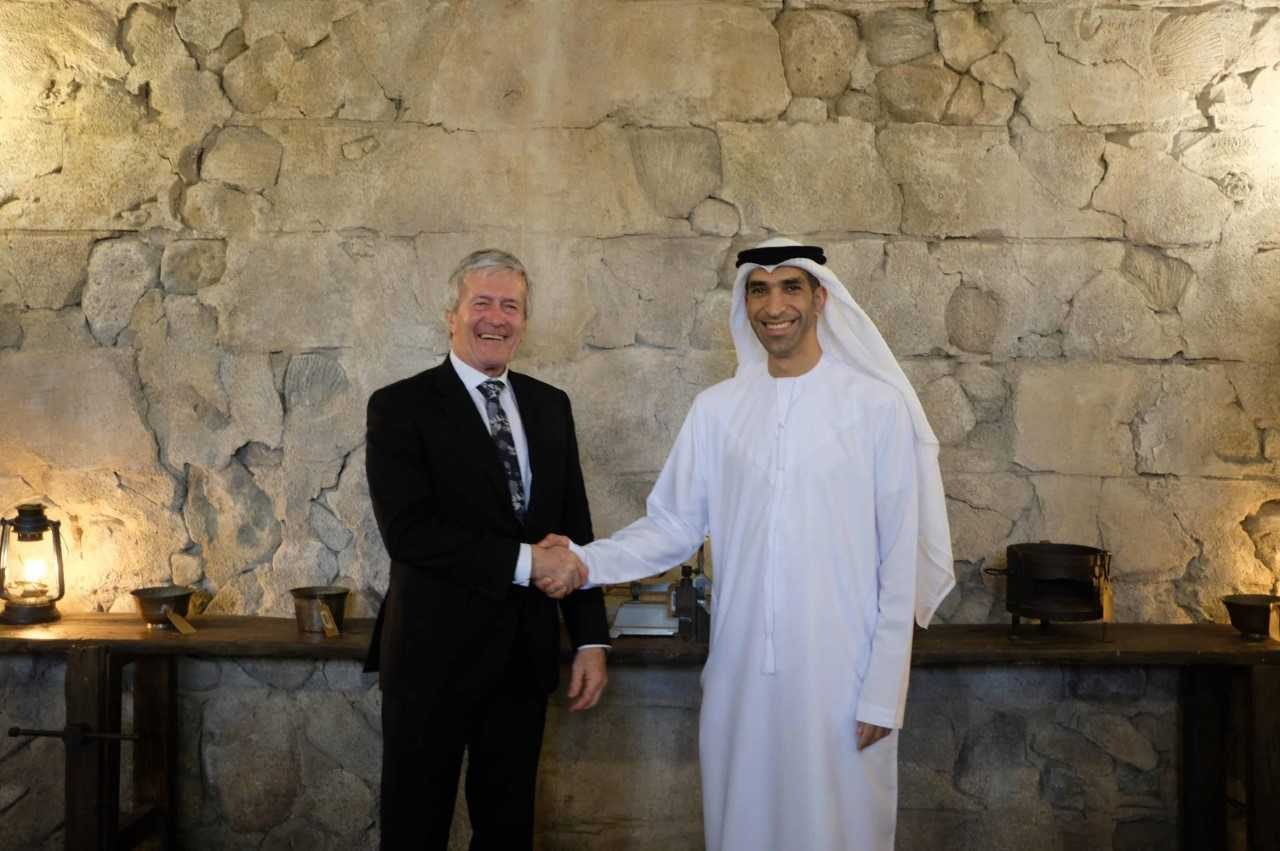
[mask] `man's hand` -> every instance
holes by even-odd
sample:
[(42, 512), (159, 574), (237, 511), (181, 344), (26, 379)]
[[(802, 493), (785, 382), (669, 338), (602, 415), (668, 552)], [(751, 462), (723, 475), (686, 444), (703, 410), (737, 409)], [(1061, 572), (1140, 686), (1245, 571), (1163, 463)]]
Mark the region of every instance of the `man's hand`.
[(551, 545), (546, 542), (553, 537), (568, 542), (567, 538), (550, 535), (532, 548), (531, 582), (541, 591), (551, 597), (561, 599), (577, 589), (587, 581), (587, 570), (578, 557), (569, 550), (567, 545)]
[(856, 729), (857, 749), (861, 751), (888, 736), (892, 731), (892, 729), (871, 724), (864, 722), (856, 722)]
[(570, 683), (567, 696), (572, 701), (569, 706), (571, 712), (589, 709), (596, 705), (603, 691), (607, 681), (606, 664), (606, 650), (601, 647), (591, 647), (577, 650), (572, 666)]

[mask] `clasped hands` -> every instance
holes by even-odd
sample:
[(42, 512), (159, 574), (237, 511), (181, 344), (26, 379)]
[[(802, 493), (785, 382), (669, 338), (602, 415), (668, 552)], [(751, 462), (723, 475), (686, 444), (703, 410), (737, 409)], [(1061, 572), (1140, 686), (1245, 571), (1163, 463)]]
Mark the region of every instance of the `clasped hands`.
[(531, 583), (545, 594), (555, 599), (561, 599), (581, 587), (588, 579), (588, 570), (582, 562), (569, 548), (570, 540), (566, 536), (554, 534), (549, 534), (532, 547)]

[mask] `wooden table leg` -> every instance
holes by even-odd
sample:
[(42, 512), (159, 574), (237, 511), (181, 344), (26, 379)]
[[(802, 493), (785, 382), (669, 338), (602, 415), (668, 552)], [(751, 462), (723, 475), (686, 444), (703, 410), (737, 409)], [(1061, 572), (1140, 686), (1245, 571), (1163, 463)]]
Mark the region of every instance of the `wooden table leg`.
[(148, 836), (161, 836), (163, 849), (176, 848), (176, 823), (175, 819), (177, 730), (176, 661), (172, 656), (142, 656), (136, 658), (133, 695), (134, 729), (140, 737), (133, 748), (133, 771), (136, 809), (127, 819), (121, 830), (121, 848), (130, 848)]
[[(107, 851), (115, 847), (118, 828), (120, 744), (118, 740), (80, 739), (68, 737), (65, 750), (65, 846), (68, 851)], [(69, 731), (78, 728), (93, 732), (119, 732), (121, 721), (121, 674), (119, 665), (104, 646), (74, 648), (68, 652), (65, 686), (66, 692), (66, 724)]]
[(1226, 751), (1227, 741), (1227, 703), (1230, 692), (1229, 671), (1225, 668), (1189, 666), (1181, 669), (1182, 750), (1181, 803), (1180, 814), (1184, 849), (1199, 851), (1216, 851), (1227, 847)]
[(1280, 666), (1268, 665), (1254, 665), (1250, 671), (1250, 685), (1248, 747), (1250, 765), (1247, 777), (1248, 821), (1249, 848), (1253, 851), (1280, 851)]

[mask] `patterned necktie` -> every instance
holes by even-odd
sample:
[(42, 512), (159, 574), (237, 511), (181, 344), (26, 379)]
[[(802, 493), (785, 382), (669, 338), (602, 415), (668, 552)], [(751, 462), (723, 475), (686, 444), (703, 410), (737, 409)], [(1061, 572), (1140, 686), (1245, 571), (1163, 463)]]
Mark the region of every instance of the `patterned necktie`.
[(499, 460), (505, 471), (513, 509), (518, 519), (523, 522), (526, 508), (524, 490), (519, 462), (509, 421), (498, 399), (506, 386), (500, 380), (487, 380), (478, 387), (486, 399), (486, 410), (490, 432), (495, 444)]

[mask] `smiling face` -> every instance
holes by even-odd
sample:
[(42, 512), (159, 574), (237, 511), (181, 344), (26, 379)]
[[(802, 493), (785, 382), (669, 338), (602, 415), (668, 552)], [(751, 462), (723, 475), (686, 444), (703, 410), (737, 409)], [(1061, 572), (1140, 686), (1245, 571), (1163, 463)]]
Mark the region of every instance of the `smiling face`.
[(526, 326), (527, 287), (523, 275), (510, 269), (487, 268), (468, 272), (462, 279), (457, 307), (445, 313), (453, 351), (464, 362), (489, 376), (499, 376), (505, 370), (524, 334)]
[(745, 284), (746, 307), (753, 331), (768, 353), (769, 372), (775, 376), (792, 376), (802, 374), (816, 365), (822, 354), (817, 335), (817, 322), (826, 301), (826, 290), (810, 280), (804, 271), (795, 267), (781, 266), (770, 272), (764, 269), (753, 270)]

